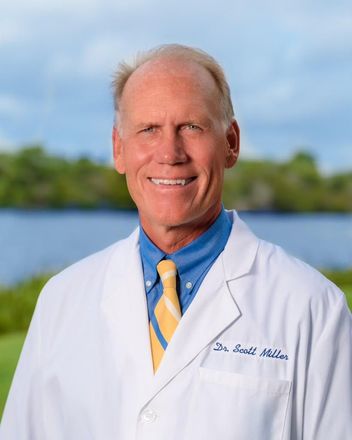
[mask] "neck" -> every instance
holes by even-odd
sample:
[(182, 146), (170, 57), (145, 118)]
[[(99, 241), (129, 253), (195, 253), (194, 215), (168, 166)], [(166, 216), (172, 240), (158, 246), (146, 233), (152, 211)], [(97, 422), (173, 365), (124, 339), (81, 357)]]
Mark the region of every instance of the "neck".
[(141, 219), (141, 224), (145, 233), (146, 233), (151, 241), (160, 249), (167, 254), (172, 254), (190, 243), (196, 239), (206, 231), (216, 220), (221, 210), (221, 205), (213, 214), (197, 224), (192, 223), (184, 225), (175, 226), (155, 225), (151, 225)]

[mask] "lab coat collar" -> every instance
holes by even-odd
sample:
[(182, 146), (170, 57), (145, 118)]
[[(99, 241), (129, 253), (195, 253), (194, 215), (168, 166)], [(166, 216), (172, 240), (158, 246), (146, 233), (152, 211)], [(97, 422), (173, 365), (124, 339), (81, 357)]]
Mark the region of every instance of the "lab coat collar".
[(232, 229), (227, 244), (224, 249), (222, 256), (224, 266), (225, 278), (228, 281), (241, 277), (249, 273), (255, 259), (258, 249), (260, 240), (252, 232), (246, 224), (246, 223), (241, 220), (236, 211), (232, 211), (233, 219)]

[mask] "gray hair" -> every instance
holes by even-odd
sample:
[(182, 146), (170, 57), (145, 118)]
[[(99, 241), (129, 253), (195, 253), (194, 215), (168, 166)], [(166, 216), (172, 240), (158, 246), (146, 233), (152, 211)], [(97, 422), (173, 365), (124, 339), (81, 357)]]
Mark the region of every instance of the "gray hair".
[(142, 65), (150, 61), (162, 58), (166, 58), (181, 59), (194, 62), (203, 67), (208, 71), (214, 80), (219, 92), (220, 102), (223, 111), (225, 123), (230, 124), (234, 117), (234, 112), (231, 98), (230, 89), (223, 70), (219, 63), (211, 56), (202, 50), (178, 44), (165, 44), (157, 47), (145, 52), (139, 52), (131, 63), (124, 61), (120, 62), (114, 74), (112, 84), (115, 110), (118, 114), (119, 108), (119, 104), (121, 100), (124, 88), (131, 75)]

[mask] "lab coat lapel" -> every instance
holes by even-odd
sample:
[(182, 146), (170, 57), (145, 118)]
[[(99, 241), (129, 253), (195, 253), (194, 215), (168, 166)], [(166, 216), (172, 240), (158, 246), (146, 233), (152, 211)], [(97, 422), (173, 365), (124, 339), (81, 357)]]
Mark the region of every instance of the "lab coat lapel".
[(223, 252), (215, 262), (205, 278), (197, 294), (180, 322), (166, 351), (155, 377), (155, 381), (151, 398), (159, 391), (196, 357), (201, 351), (213, 341), (228, 327), (241, 317), (241, 312), (236, 303), (236, 282), (231, 283), (231, 291), (229, 287), (229, 282), (237, 279), (249, 273), (252, 266), (258, 249), (259, 241), (239, 218), (235, 212), (232, 230), (227, 244)]
[[(150, 387), (154, 377), (151, 358), (148, 315), (142, 268), (138, 243), (139, 233), (138, 228), (130, 237), (119, 244), (112, 256), (107, 271), (103, 295), (102, 308), (106, 318), (111, 343), (115, 353), (116, 361), (121, 363), (121, 352), (126, 359), (131, 372), (135, 371), (137, 377), (133, 377), (133, 381), (138, 381), (141, 395)], [(126, 370), (126, 381), (129, 373)]]
[(221, 258), (218, 259), (210, 270), (192, 303), (182, 318), (171, 341), (168, 346), (158, 370), (155, 376), (155, 384), (154, 393), (156, 393), (164, 386), (189, 363), (213, 340), (227, 327), (240, 317), (240, 313), (228, 289), (224, 276)]

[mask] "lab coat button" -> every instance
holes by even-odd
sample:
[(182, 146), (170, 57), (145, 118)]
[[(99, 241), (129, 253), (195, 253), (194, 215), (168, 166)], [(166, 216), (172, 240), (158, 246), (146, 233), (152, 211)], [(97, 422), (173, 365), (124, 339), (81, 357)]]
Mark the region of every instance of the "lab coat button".
[(141, 414), (141, 418), (142, 422), (146, 423), (150, 423), (155, 422), (156, 418), (157, 420), (157, 415), (155, 411), (149, 408), (146, 408)]

